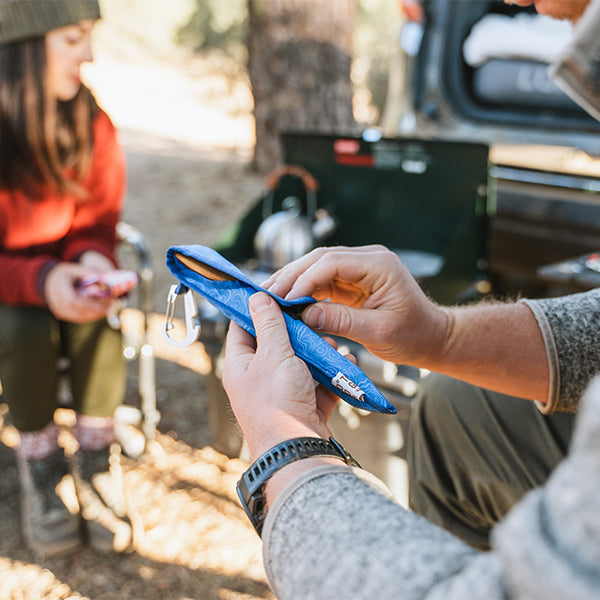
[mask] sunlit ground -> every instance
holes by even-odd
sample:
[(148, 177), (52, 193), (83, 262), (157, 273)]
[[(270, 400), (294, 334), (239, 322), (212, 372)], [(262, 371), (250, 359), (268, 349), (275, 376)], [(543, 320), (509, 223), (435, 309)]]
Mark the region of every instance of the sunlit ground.
[[(187, 443), (183, 430), (165, 434), (156, 432), (144, 455), (138, 460), (122, 457), (122, 472), (134, 533), (134, 552), (123, 556), (103, 556), (86, 549), (69, 556), (46, 559), (34, 556), (23, 545), (19, 529), (18, 492), (13, 454), (18, 438), (16, 431), (7, 421), (7, 406), (0, 404), (0, 467), (4, 474), (0, 489), (3, 509), (0, 521), (0, 599), (59, 600), (82, 598), (91, 600), (152, 599), (200, 600), (215, 598), (224, 600), (270, 598), (260, 558), (260, 542), (240, 507), (235, 492), (235, 485), (246, 465), (242, 461), (229, 459), (208, 446), (196, 447)], [(153, 348), (157, 362), (169, 363), (171, 373), (194, 373), (198, 380), (209, 371), (209, 362), (201, 343), (183, 351), (164, 342), (160, 330), (165, 317), (152, 315), (147, 340)], [(127, 308), (122, 316), (126, 338), (134, 343), (142, 341), (141, 312)], [(72, 424), (72, 411), (61, 409), (57, 414), (57, 422), (65, 428)], [(71, 435), (64, 430), (60, 440), (69, 453), (74, 450)], [(175, 397), (166, 395), (160, 407), (167, 413), (173, 410)], [(76, 501), (67, 483), (63, 489), (76, 508)], [(175, 335), (182, 333), (182, 322), (177, 318)], [(164, 389), (166, 382), (158, 380), (158, 387)], [(188, 419), (195, 421), (194, 414), (188, 413)]]
[(122, 62), (108, 53), (96, 50), (94, 62), (84, 66), (84, 80), (93, 89), (100, 104), (109, 112), (117, 127), (131, 131), (166, 139), (197, 148), (243, 151), (249, 159), (254, 142), (254, 124), (252, 116), (252, 97), (247, 82), (242, 80), (233, 81), (218, 72), (219, 66), (215, 64), (216, 58), (211, 61), (191, 60), (179, 67), (172, 64)]

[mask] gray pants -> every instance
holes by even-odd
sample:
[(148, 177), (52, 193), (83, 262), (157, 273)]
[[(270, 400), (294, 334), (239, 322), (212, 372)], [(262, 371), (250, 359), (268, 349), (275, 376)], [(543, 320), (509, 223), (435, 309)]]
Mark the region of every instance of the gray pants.
[(13, 423), (19, 431), (35, 431), (43, 428), (51, 421), (57, 406), (57, 388), (58, 382), (57, 359), (63, 355), (69, 359), (69, 371), (74, 409), (82, 414), (101, 417), (111, 416), (124, 399), (126, 371), (121, 349), (121, 333), (110, 328), (105, 319), (81, 325), (57, 321), (48, 310), (30, 307), (19, 307), (0, 305), (0, 378), (3, 390), (2, 400), (8, 404)]
[(572, 433), (575, 415), (563, 413), (545, 416), (540, 413), (533, 402), (485, 390), (442, 375), (432, 374), (423, 380), (419, 397), (413, 402), (408, 435), (409, 501), (411, 509), (448, 530), (474, 547), (484, 550), (489, 547), (488, 540), (491, 529), (526, 492), (542, 484), (566, 453)]

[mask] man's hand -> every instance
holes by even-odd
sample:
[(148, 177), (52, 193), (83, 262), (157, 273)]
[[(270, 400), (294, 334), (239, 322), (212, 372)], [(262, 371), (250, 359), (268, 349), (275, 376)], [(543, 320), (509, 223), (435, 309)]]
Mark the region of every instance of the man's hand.
[(258, 293), (250, 298), (250, 310), (257, 335), (256, 340), (239, 326), (232, 322), (228, 333), (223, 374), (223, 383), (238, 422), (243, 431), (253, 460), (278, 443), (296, 437), (308, 436), (328, 438), (331, 434), (327, 426), (327, 422), (337, 402), (337, 396), (320, 386), (316, 387), (305, 363), (296, 356), (291, 346), (283, 315), (274, 300), (266, 294)]
[(76, 283), (80, 279), (95, 272), (89, 268), (78, 263), (59, 263), (47, 274), (44, 284), (44, 295), (49, 309), (57, 319), (75, 323), (85, 323), (94, 321), (105, 317), (111, 304), (111, 299), (96, 299), (83, 297), (76, 291)]
[(304, 322), (314, 330), (341, 336), (357, 341), (378, 357), (401, 364), (425, 364), (443, 351), (449, 326), (447, 312), (429, 300), (397, 256), (383, 246), (374, 245), (354, 248), (341, 247), (317, 249), (286, 266), (272, 276), (265, 284), (269, 291), (289, 299), (311, 294), (318, 300), (331, 300), (312, 305), (305, 310), (302, 316)]
[(476, 385), (511, 395), (516, 395), (545, 402), (548, 396), (549, 384), (549, 364), (542, 335), (532, 311), (523, 303), (485, 304), (462, 307), (439, 307), (428, 299), (397, 256), (382, 246), (367, 246), (354, 248), (320, 248), (286, 266), (270, 278), (264, 285), (273, 293), (290, 298), (312, 295), (319, 300), (332, 300), (313, 304), (304, 310), (302, 317), (307, 325), (319, 331), (338, 335), (357, 341), (378, 357), (400, 364), (409, 364), (446, 374)]

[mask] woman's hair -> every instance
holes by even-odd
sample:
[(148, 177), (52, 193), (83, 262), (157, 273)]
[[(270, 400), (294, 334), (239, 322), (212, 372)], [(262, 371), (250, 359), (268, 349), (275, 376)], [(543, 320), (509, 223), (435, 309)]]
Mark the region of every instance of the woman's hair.
[(24, 191), (35, 198), (51, 185), (59, 192), (73, 194), (82, 199), (87, 195), (80, 184), (91, 165), (93, 140), (91, 123), (98, 109), (97, 105), (90, 91), (83, 85), (75, 98), (67, 102), (58, 101), (48, 95), (46, 84), (46, 58), (45, 41), (44, 36), (0, 46), (0, 188)]

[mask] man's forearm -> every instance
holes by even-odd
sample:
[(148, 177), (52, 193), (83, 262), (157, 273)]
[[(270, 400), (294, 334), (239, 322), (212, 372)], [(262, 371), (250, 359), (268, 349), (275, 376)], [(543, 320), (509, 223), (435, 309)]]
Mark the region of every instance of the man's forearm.
[(510, 304), (482, 305), (470, 307), (455, 307), (446, 309), (448, 316), (448, 330), (444, 346), (424, 367), (498, 392), (543, 402), (547, 401), (549, 386), (549, 367), (544, 341), (535, 317), (530, 309), (523, 303)]

